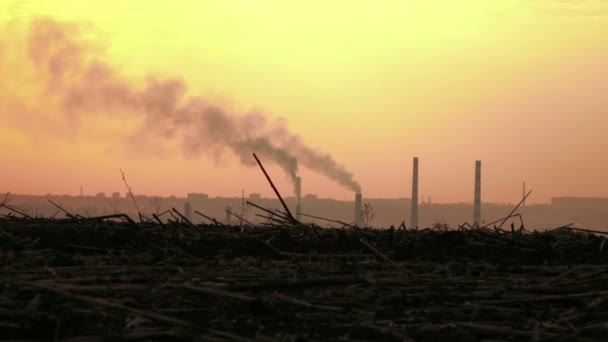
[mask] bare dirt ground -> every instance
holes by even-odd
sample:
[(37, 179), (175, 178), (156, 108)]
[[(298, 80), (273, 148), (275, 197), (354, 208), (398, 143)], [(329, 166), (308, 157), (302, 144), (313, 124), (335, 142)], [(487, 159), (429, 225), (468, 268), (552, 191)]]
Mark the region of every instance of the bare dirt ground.
[(332, 229), (301, 225), (238, 227), (215, 225), (194, 225), (179, 219), (166, 223), (137, 223), (120, 217), (47, 219), (7, 215), (0, 219), (0, 337), (13, 340), (117, 341), (197, 340), (204, 341), (325, 341), (329, 340), (426, 341), (608, 341), (608, 249), (602, 236), (563, 228), (541, 233), (522, 230), (468, 229), (366, 229), (354, 228)]

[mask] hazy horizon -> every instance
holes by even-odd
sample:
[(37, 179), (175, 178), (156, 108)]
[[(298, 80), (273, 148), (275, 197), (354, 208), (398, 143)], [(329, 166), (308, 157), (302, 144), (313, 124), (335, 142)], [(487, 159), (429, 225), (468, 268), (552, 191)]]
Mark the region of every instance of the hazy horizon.
[[(196, 191), (180, 194), (169, 194), (165, 195), (150, 193), (133, 192), (134, 196), (145, 196), (151, 198), (157, 197), (162, 198), (168, 198), (172, 197), (179, 198), (187, 198), (189, 194), (204, 194), (209, 196), (209, 198), (240, 198), (244, 195), (245, 199), (254, 194), (259, 195), (265, 199), (278, 199), (268, 184), (269, 190), (260, 192), (250, 192), (243, 188), (241, 192), (233, 194), (227, 194), (223, 193), (219, 194), (209, 193), (202, 191)], [(73, 192), (51, 193), (16, 193), (8, 191), (12, 196), (37, 196), (41, 197), (50, 196), (65, 196), (76, 197), (80, 196), (79, 190)], [(418, 198), (420, 204), (473, 204), (473, 197), (469, 200), (447, 202), (437, 201), (431, 196), (423, 195)], [(559, 196), (551, 196), (547, 202), (530, 202), (527, 198), (526, 205), (541, 205), (550, 204), (552, 198), (608, 199), (608, 196), (604, 197), (598, 196), (576, 196), (563, 195)], [(83, 191), (82, 196), (89, 197), (94, 197), (101, 193), (110, 198), (114, 192), (120, 193), (121, 198), (128, 198), (128, 192), (124, 190), (107, 191), (89, 192), (83, 186)], [(312, 195), (319, 199), (327, 199), (339, 201), (354, 201), (355, 193), (352, 198), (346, 197), (342, 198), (321, 196), (316, 193), (302, 191), (302, 197)], [(411, 200), (411, 196), (403, 196), (399, 197), (363, 197), (363, 199), (376, 200)], [(487, 201), (482, 199), (482, 204), (497, 204), (516, 205), (522, 198), (517, 199), (513, 202), (496, 201), (496, 202)], [(279, 190), (284, 198), (295, 198), (293, 194)]]
[(464, 1), (422, 4), (412, 1), (374, 2), (300, 2), (266, 1), (257, 3), (196, 1), (151, 2), (95, 1), (61, 1), (33, 0), (4, 2), (0, 7), (0, 143), (4, 153), (0, 176), (0, 192), (37, 195), (78, 194), (82, 185), (87, 193), (125, 191), (119, 169), (123, 169), (135, 193), (165, 196), (199, 193), (225, 197), (244, 192), (274, 197), (250, 153), (258, 153), (284, 196), (293, 196), (293, 178), (302, 177), (302, 193), (350, 201), (360, 185), (364, 198), (410, 198), (413, 156), (420, 159), (420, 196), (435, 203), (472, 203), (475, 160), (482, 160), (482, 201), (488, 203), (517, 203), (522, 197), (522, 181), (534, 192), (526, 203), (549, 203), (551, 197), (608, 197), (608, 160), (604, 157), (608, 148), (608, 101), (605, 93), (608, 88), (608, 3), (600, 1)]

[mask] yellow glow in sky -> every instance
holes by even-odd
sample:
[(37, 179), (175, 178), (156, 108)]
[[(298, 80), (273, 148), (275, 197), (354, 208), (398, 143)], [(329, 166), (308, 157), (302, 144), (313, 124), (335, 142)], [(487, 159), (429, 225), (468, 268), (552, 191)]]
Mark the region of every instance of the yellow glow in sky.
[[(93, 27), (91, 35), (105, 51), (101, 57), (136, 84), (149, 77), (184, 79), (190, 95), (201, 95), (238, 113), (261, 109), (269, 118), (285, 117), (291, 130), (302, 137), (306, 143), (328, 153), (354, 173), (366, 197), (408, 197), (410, 193), (411, 158), (418, 155), (421, 164), (420, 191), (435, 202), (472, 201), (474, 160), (483, 160), (483, 197), (485, 201), (518, 202), (523, 180), (535, 191), (531, 202), (547, 202), (552, 195), (608, 196), (608, 158), (608, 136), (604, 131), (608, 121), (608, 38), (608, 4), (604, 1), (325, 1), (79, 1), (21, 0), (0, 4), (0, 22), (16, 26), (43, 15), (61, 22), (87, 22)], [(245, 167), (228, 154), (218, 162), (206, 157), (187, 158), (177, 149), (161, 157), (120, 150), (115, 140), (135, 124), (113, 118), (85, 117), (75, 126), (55, 118), (55, 113), (38, 107), (20, 122), (7, 112), (32, 106), (46, 95), (29, 68), (20, 68), (21, 61), (10, 58), (24, 40), (5, 27), (0, 48), (0, 99), (14, 99), (0, 106), (0, 142), (6, 163), (0, 170), (0, 190), (21, 193), (77, 193), (82, 184), (88, 192), (123, 190), (118, 169), (125, 169), (136, 192), (165, 195), (206, 192), (212, 195), (237, 196), (240, 191), (270, 193), (258, 169)], [(305, 168), (302, 173), (304, 192), (351, 200), (352, 192)], [(290, 189), (287, 178), (276, 166), (272, 171), (286, 193)]]

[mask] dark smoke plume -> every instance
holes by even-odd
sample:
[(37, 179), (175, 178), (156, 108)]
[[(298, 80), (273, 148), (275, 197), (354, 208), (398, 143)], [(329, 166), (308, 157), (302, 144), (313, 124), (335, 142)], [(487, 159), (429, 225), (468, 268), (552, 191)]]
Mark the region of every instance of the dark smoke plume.
[(139, 152), (154, 153), (162, 150), (168, 141), (176, 141), (186, 157), (208, 156), (217, 159), (228, 150), (235, 154), (245, 166), (256, 165), (250, 153), (255, 152), (279, 165), (289, 176), (295, 187), (299, 162), (307, 168), (325, 175), (353, 191), (360, 192), (360, 187), (349, 172), (329, 155), (311, 148), (279, 121), (270, 123), (263, 114), (255, 112), (235, 114), (201, 97), (187, 95), (187, 86), (182, 80), (149, 78), (144, 85), (138, 85), (110, 64), (103, 61), (103, 49), (82, 38), (89, 28), (46, 19), (32, 21), (29, 30), (27, 44), (27, 55), (46, 84), (47, 95), (57, 101), (62, 114), (76, 126), (87, 115), (95, 113), (125, 120), (136, 118), (139, 124), (128, 140), (129, 145), (136, 146)]

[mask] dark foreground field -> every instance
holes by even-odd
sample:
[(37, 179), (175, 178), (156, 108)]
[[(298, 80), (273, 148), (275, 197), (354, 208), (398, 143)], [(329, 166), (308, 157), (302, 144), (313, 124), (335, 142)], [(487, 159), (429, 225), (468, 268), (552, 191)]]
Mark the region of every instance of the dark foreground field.
[(0, 219), (0, 338), (7, 340), (126, 341), (162, 340), (247, 341), (371, 340), (390, 341), (608, 341), (608, 248), (603, 237), (564, 228), (544, 233), (492, 229), (418, 230), (325, 229), (302, 226), (237, 227), (192, 225), (186, 222), (136, 224), (122, 219), (35, 219), (12, 216)]

